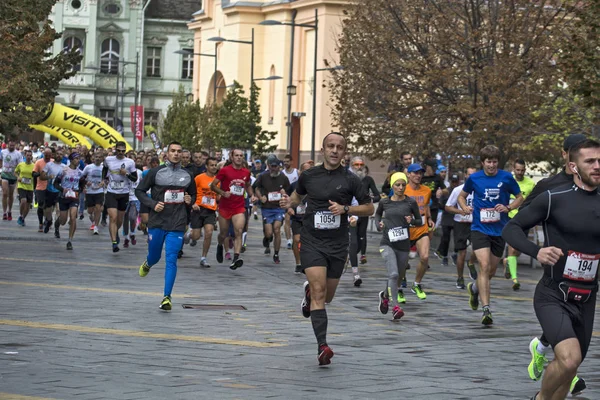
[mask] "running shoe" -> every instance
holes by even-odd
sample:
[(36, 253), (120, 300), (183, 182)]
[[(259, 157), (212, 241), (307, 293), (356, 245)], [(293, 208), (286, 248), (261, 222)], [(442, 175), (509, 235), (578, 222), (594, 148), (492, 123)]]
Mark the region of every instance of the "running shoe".
[(488, 326), (493, 324), (493, 321), (492, 314), (488, 307), (484, 307), (483, 310), (482, 320), (482, 324)]
[(171, 297), (169, 296), (165, 296), (162, 301), (159, 307), (161, 310), (166, 311), (170, 311), (172, 308), (172, 304)]
[(217, 244), (216, 253), (216, 259), (218, 263), (223, 263), (223, 245), (219, 244)]
[(95, 224), (92, 223), (89, 229), (89, 230), (93, 231), (95, 227)]
[(415, 251), (411, 251), (413, 250), (409, 251), (409, 259), (413, 259), (416, 258), (417, 254), (417, 252)]
[(462, 278), (458, 278), (456, 284), (456, 288), (461, 289), (465, 289), (464, 278), (460, 277)]
[(132, 245), (136, 245), (137, 243), (137, 239), (136, 241), (135, 235), (131, 235), (130, 237), (131, 243)]
[(181, 259), (183, 257), (184, 253), (182, 250), (179, 250), (177, 257), (179, 259)]
[(184, 244), (187, 245), (189, 244), (191, 239), (190, 238), (189, 231), (184, 234)]
[(241, 253), (245, 253), (247, 248), (247, 244), (246, 246), (245, 242), (242, 246), (241, 251)]
[(235, 270), (243, 266), (243, 260), (239, 258), (235, 257), (234, 257), (233, 261), (230, 266), (230, 267), (231, 270)]
[(101, 220), (101, 224), (104, 228), (105, 227), (107, 226), (107, 222), (106, 219), (102, 219), (104, 220)]
[(27, 226), (26, 225), (25, 219), (22, 219), (22, 223), (21, 226), (23, 227)]
[(514, 279), (513, 282), (512, 288), (514, 291), (518, 291), (519, 290), (521, 286), (519, 282), (518, 283), (517, 279)]
[(474, 293), (473, 290), (473, 284), (471, 281), (467, 286), (467, 290), (469, 294), (469, 304), (472, 309), (473, 310), (477, 310), (479, 305), (479, 303), (478, 294)]
[(264, 254), (266, 255), (270, 255), (271, 251), (270, 253), (270, 249), (268, 246), (266, 249), (265, 247)]
[(147, 260), (145, 260), (139, 269), (139, 276), (142, 277), (143, 277), (147, 276), (150, 271), (150, 267), (147, 262)]
[(258, 216), (256, 212), (254, 214), (254, 220), (258, 220)]
[(421, 284), (416, 284), (413, 283), (412, 287), (411, 285), (411, 292), (417, 295), (418, 298), (422, 300), (426, 299), (426, 295), (424, 291), (422, 289)]
[(527, 369), (529, 374), (530, 379), (536, 381), (541, 379), (545, 366), (549, 362), (545, 355), (537, 350), (537, 347), (540, 342), (538, 338), (536, 337), (532, 339), (529, 345), (529, 350), (531, 354), (532, 358), (529, 364)]
[(17, 222), (17, 223), (19, 226), (23, 226), (23, 220), (22, 216), (19, 216)]
[(73, 247), (71, 241), (68, 241), (66, 245), (66, 249), (69, 250), (73, 250)]
[(263, 237), (262, 243), (263, 247), (267, 248), (268, 246), (269, 248), (269, 243), (270, 243), (268, 238), (266, 237), (267, 236)]
[(361, 255), (360, 259), (360, 263), (362, 264), (366, 264), (367, 262), (367, 260), (366, 255), (362, 254), (364, 255)]
[(192, 240), (194, 239), (190, 240), (190, 244), (188, 244), (192, 247), (196, 246), (197, 244), (197, 240)]
[(10, 212), (9, 211), (7, 217), (8, 221), (12, 221), (12, 213)]
[(112, 249), (113, 253), (119, 252), (120, 250), (118, 246), (118, 244), (114, 243), (112, 245)]
[(55, 229), (55, 230), (54, 234), (55, 238), (60, 238), (60, 234), (58, 229)]
[(394, 307), (392, 313), (393, 316), (393, 320), (397, 320), (401, 319), (404, 315), (404, 311), (397, 305), (395, 306)]
[(2, 220), (3, 219), (4, 220), (8, 220), (8, 216), (6, 212), (5, 214), (4, 212)]
[(276, 264), (280, 264), (280, 259), (278, 254), (274, 254), (273, 257), (273, 262)]
[(383, 291), (379, 291), (379, 302), (378, 309), (381, 314), (387, 314), (389, 309), (389, 300), (387, 292), (387, 290)]
[(537, 396), (539, 393), (538, 391), (530, 400), (537, 400)]
[(43, 232), (43, 224), (39, 224), (38, 232), (40, 233)]
[(449, 265), (448, 261), (448, 257), (443, 257), (441, 263), (442, 266), (447, 267)]
[(229, 260), (228, 261), (232, 260), (232, 257), (230, 252), (228, 250), (225, 254), (225, 260)]
[(302, 314), (305, 318), (309, 318), (310, 316), (310, 305), (311, 301), (310, 296), (310, 289), (309, 282), (307, 281), (306, 280), (303, 286), (304, 290), (304, 296), (301, 304), (301, 308)]
[(362, 280), (360, 276), (361, 275), (356, 274), (354, 277), (354, 286), (356, 287), (360, 287), (361, 283), (362, 285)]
[(575, 376), (571, 384), (570, 388), (570, 392), (572, 396), (576, 396), (582, 393), (587, 387), (584, 379), (577, 376)]
[(202, 258), (204, 259), (201, 259), (200, 263), (200, 267), (206, 268), (210, 268), (211, 267), (209, 263), (208, 263), (206, 259)]
[(403, 290), (399, 289), (397, 293), (397, 302), (402, 304), (406, 303), (406, 300), (404, 295)]
[(438, 250), (434, 250), (432, 251), (435, 256), (442, 261), (443, 257), (440, 251)]
[(406, 277), (403, 277), (401, 281), (401, 288), (407, 288), (407, 282)]
[(96, 226), (94, 226), (93, 234), (95, 235), (99, 235), (98, 227)]
[(295, 269), (294, 273), (297, 274), (301, 274), (303, 271), (302, 266), (299, 264), (297, 264), (295, 268)]
[(52, 221), (50, 220), (46, 220), (44, 226), (44, 232), (45, 234), (49, 232), (50, 228), (52, 225)]
[(288, 240), (287, 243), (287, 249), (292, 249), (292, 244), (291, 240)]
[(503, 266), (504, 264), (505, 270), (504, 275), (505, 279), (510, 279), (511, 277), (510, 269), (509, 269), (507, 260), (508, 259), (504, 258), (502, 260)]
[(124, 248), (128, 248), (129, 246), (129, 241), (130, 243), (129, 239), (125, 239), (123, 245)]
[(79, 215), (79, 220), (83, 220), (84, 216), (83, 212), (82, 214)]
[(456, 267), (457, 263), (457, 254), (455, 253), (451, 255), (451, 259), (453, 263), (453, 265), (455, 265)]
[(319, 365), (328, 365), (331, 363), (331, 359), (334, 355), (334, 354), (331, 348), (326, 344), (323, 344), (319, 346), (318, 359)]
[(473, 281), (477, 280), (478, 275), (474, 264), (470, 263), (467, 263), (467, 266), (469, 270), (469, 276)]

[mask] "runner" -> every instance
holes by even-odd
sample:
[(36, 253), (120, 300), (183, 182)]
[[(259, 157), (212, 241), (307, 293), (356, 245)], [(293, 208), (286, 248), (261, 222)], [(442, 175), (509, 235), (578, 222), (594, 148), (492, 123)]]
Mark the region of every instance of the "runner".
[(25, 227), (25, 219), (30, 209), (33, 202), (34, 187), (33, 182), (33, 175), (34, 164), (32, 163), (33, 153), (31, 150), (25, 150), (25, 161), (18, 164), (15, 170), (15, 173), (17, 177), (18, 187), (17, 186), (20, 209), (20, 215), (18, 219), (18, 225)]
[[(454, 188), (445, 206), (445, 210), (454, 215), (454, 223), (453, 227), (454, 235), (454, 249), (457, 254), (456, 262), (457, 278), (456, 287), (460, 289), (465, 289), (464, 280), (464, 266), (467, 252), (467, 248), (471, 240), (471, 235), (472, 213), (463, 210), (459, 208), (457, 203), (459, 195), (463, 189), (464, 183)], [(475, 259), (474, 253), (472, 253), (471, 258), (467, 264), (469, 271), (470, 279), (477, 280), (477, 272), (474, 265)], [(464, 177), (466, 181), (473, 173), (477, 172), (477, 168), (467, 167)], [(473, 203), (473, 196), (471, 192), (467, 197), (467, 206), (472, 207)]]
[[(289, 208), (287, 212), (291, 220), (291, 227), (293, 235), (293, 248), (292, 248), (296, 264), (295, 273), (299, 274), (303, 272), (301, 261), (299, 245), (301, 237), (300, 236), (303, 224), (303, 220), (306, 210), (306, 202), (301, 202), (295, 209)], [(301, 166), (300, 174), (312, 167), (307, 163), (303, 163)], [(297, 181), (290, 185), (290, 189), (289, 194), (291, 195), (295, 189), (298, 181)]]
[[(416, 246), (420, 261), (416, 273), (415, 280), (411, 288), (411, 292), (417, 295), (418, 299), (425, 300), (427, 295), (422, 288), (421, 283), (428, 268), (429, 253), (430, 247), (429, 229), (434, 228), (434, 222), (431, 218), (430, 210), (429, 206), (431, 198), (432, 192), (427, 186), (421, 185), (421, 181), (424, 175), (424, 169), (420, 164), (414, 163), (407, 168), (408, 176), (408, 184), (405, 190), (405, 195), (410, 197), (418, 203), (420, 212), (422, 225), (409, 228), (411, 247)], [(398, 290), (398, 302), (404, 303), (405, 301), (402, 290)], [(405, 272), (403, 277), (405, 280)]]
[(102, 177), (104, 155), (102, 150), (97, 150), (92, 157), (94, 164), (87, 165), (83, 171), (82, 177), (86, 179), (86, 189), (85, 198), (86, 206), (88, 210), (88, 214), (91, 224), (90, 230), (92, 230), (94, 235), (99, 235), (98, 226), (102, 214), (102, 210), (104, 203), (104, 193), (105, 183)]
[[(493, 324), (492, 314), (490, 310), (490, 281), (495, 274), (499, 262), (504, 251), (505, 243), (501, 236), (502, 229), (508, 221), (508, 213), (512, 210), (518, 208), (523, 201), (518, 184), (509, 172), (498, 169), (498, 161), (500, 157), (500, 151), (496, 146), (488, 145), (480, 150), (480, 159), (483, 169), (471, 175), (465, 183), (458, 197), (458, 203), (463, 211), (473, 214), (473, 221), (471, 227), (471, 238), (472, 246), (480, 266), (480, 271), (476, 282), (466, 285), (470, 296), (469, 303), (473, 310), (477, 310), (479, 305), (478, 294), (481, 299), (483, 308), (482, 324), (487, 325)], [(473, 192), (473, 206), (468, 206), (466, 198)], [(509, 199), (511, 194), (516, 196), (514, 202), (509, 205)]]
[(210, 268), (207, 257), (211, 242), (214, 229), (216, 222), (217, 194), (211, 190), (210, 185), (214, 178), (217, 172), (217, 160), (213, 157), (209, 157), (206, 162), (206, 172), (195, 177), (195, 183), (197, 192), (196, 201), (192, 207), (191, 218), (191, 239), (195, 241), (199, 240), (201, 235), (201, 229), (204, 228), (204, 239), (200, 267)]
[(142, 178), (142, 171), (136, 168), (137, 170), (137, 182), (132, 183), (129, 198), (129, 200), (125, 214), (126, 218), (123, 225), (123, 232), (124, 240), (123, 247), (128, 248), (130, 242), (132, 246), (137, 244), (135, 236), (136, 227), (140, 209), (140, 202), (135, 195), (135, 190)]
[[(283, 164), (284, 166), (283, 172), (289, 180), (290, 186), (294, 184), (298, 180), (299, 174), (297, 169), (292, 167), (292, 155), (288, 154), (284, 156)], [(291, 216), (289, 213), (285, 213), (284, 230), (287, 241), (287, 248), (292, 249), (293, 241), (291, 229)]]
[[(307, 207), (302, 229), (300, 251), (303, 269), (308, 281), (304, 283), (304, 297), (301, 308), (304, 317), (310, 317), (318, 346), (317, 358), (320, 366), (330, 364), (333, 353), (326, 340), (328, 320), (325, 304), (333, 300), (344, 266), (348, 251), (348, 215), (365, 216), (373, 214), (374, 208), (371, 199), (364, 189), (356, 175), (348, 173), (341, 165), (347, 146), (346, 140), (340, 133), (332, 132), (323, 139), (323, 164), (305, 171), (300, 177), (296, 189), (291, 196), (284, 195), (280, 204), (282, 208), (295, 208), (302, 203), (302, 198), (306, 196)], [(353, 196), (357, 199), (359, 205), (350, 207)]]
[[(79, 169), (80, 153), (72, 152), (69, 157), (70, 162), (69, 166), (64, 166), (62, 171), (54, 180), (54, 186), (59, 192), (59, 203), (60, 215), (55, 224), (55, 234), (59, 233), (59, 226), (65, 225), (68, 217), (69, 223), (69, 235), (66, 250), (73, 250), (72, 242), (76, 229), (77, 213), (79, 205), (79, 195), (84, 184), (84, 179), (81, 179), (83, 172)], [(56, 235), (57, 239), (61, 236)]]
[[(164, 297), (159, 307), (161, 310), (168, 311), (172, 310), (172, 301), (171, 296), (177, 272), (177, 255), (183, 243), (183, 237), (188, 221), (187, 207), (196, 201), (196, 189), (195, 184), (189, 173), (182, 168), (180, 163), (182, 151), (182, 146), (176, 142), (171, 142), (167, 148), (167, 162), (159, 167), (151, 169), (135, 189), (137, 199), (151, 209), (148, 225), (149, 239), (147, 258), (139, 269), (139, 276), (144, 277), (150, 272), (150, 268), (160, 260), (164, 243), (166, 264), (165, 273)], [(151, 197), (146, 194), (150, 189)]]
[[(55, 187), (55, 178), (63, 172), (64, 165), (60, 162), (62, 157), (57, 152), (56, 157), (45, 165), (40, 178), (47, 181), (47, 186), (46, 188), (44, 206), (45, 206), (44, 213), (46, 216), (46, 220), (44, 228), (44, 233), (47, 233), (52, 225), (52, 213), (59, 199), (60, 190)], [(55, 223), (55, 237), (60, 239), (60, 235)], [(58, 221), (59, 217), (58, 215), (55, 220)]]
[[(428, 159), (423, 162), (425, 172), (421, 181), (421, 184), (431, 189), (432, 196), (430, 206), (430, 215), (433, 222), (433, 229), (429, 230), (430, 241), (433, 237), (433, 232), (437, 223), (437, 220), (440, 207), (439, 201), (443, 195), (449, 195), (448, 190), (441, 176), (436, 173), (438, 167), (436, 159)], [(437, 253), (435, 253), (437, 257)]]
[(16, 166), (24, 160), (21, 153), (15, 149), (15, 142), (11, 140), (8, 143), (8, 147), (0, 152), (0, 167), (2, 171), (0, 176), (2, 184), (2, 197), (3, 219), (4, 220), (12, 221), (12, 212), (11, 212), (14, 201), (14, 193), (17, 181), (17, 178), (14, 173)]
[(223, 263), (223, 244), (231, 223), (233, 224), (235, 236), (234, 245), (234, 257), (229, 269), (235, 270), (243, 265), (243, 261), (240, 257), (240, 253), (242, 249), (242, 235), (246, 217), (246, 212), (244, 198), (246, 191), (250, 194), (252, 202), (256, 201), (251, 185), (250, 176), (250, 171), (243, 167), (244, 156), (242, 150), (234, 148), (231, 152), (231, 158), (232, 164), (221, 168), (210, 185), (211, 190), (221, 196), (219, 207), (219, 231), (216, 255), (217, 262)]
[[(598, 263), (600, 259), (600, 227), (597, 220), (600, 203), (600, 143), (594, 140), (586, 140), (571, 147), (569, 151), (569, 168), (574, 175), (574, 183), (559, 187), (540, 195), (527, 207), (521, 210), (508, 224), (503, 232), (503, 236), (510, 245), (528, 255), (537, 259), (544, 267), (544, 274), (537, 286), (534, 297), (534, 307), (539, 322), (554, 351), (555, 359), (547, 366), (540, 391), (532, 399), (565, 398), (571, 387), (578, 368), (586, 356), (592, 336), (598, 286)], [(534, 227), (541, 222), (545, 233), (543, 247), (528, 241), (525, 231)]]
[(105, 203), (109, 219), (109, 230), (113, 252), (118, 252), (120, 239), (118, 233), (123, 223), (125, 211), (128, 203), (131, 183), (137, 181), (137, 172), (134, 161), (125, 157), (126, 146), (126, 142), (117, 142), (115, 149), (116, 155), (107, 157), (104, 161), (102, 175), (103, 179), (108, 178), (108, 186), (105, 198)]
[[(526, 199), (535, 186), (535, 182), (530, 177), (525, 176), (526, 170), (525, 162), (521, 159), (517, 159), (513, 165), (513, 169), (514, 177), (520, 188), (523, 198)], [(517, 271), (518, 257), (522, 254), (509, 245), (507, 252), (507, 257), (502, 260), (505, 269), (505, 273), (504, 275), (506, 279), (512, 279), (513, 283), (513, 290), (519, 290), (521, 286), (517, 278)], [(508, 214), (509, 218), (513, 218), (518, 212), (516, 208)], [(511, 195), (511, 204), (514, 198)], [(528, 232), (525, 233), (528, 237)]]
[[(149, 218), (150, 208), (142, 202), (140, 206), (140, 227), (144, 232), (144, 234), (147, 234), (147, 225)], [(150, 170), (159, 166), (159, 158), (156, 156), (150, 156), (148, 165), (148, 169), (144, 170), (142, 174), (142, 179), (148, 174)]]
[[(48, 182), (45, 180), (41, 179), (41, 174), (46, 164), (52, 160), (52, 148), (46, 148), (43, 153), (43, 157), (35, 162), (33, 174), (35, 185), (35, 195), (37, 206), (37, 213), (39, 225), (38, 232), (43, 232), (44, 230), (45, 194)], [(49, 217), (51, 220), (51, 212)]]
[(393, 195), (380, 201), (375, 216), (375, 221), (378, 231), (384, 231), (380, 243), (380, 250), (388, 272), (388, 282), (384, 291), (379, 292), (379, 311), (383, 314), (387, 314), (391, 301), (393, 320), (397, 320), (404, 316), (404, 312), (397, 302), (398, 285), (399, 277), (404, 275), (408, 260), (408, 254), (410, 246), (409, 225), (422, 226), (422, 221), (417, 201), (404, 195), (408, 179), (404, 173), (398, 172), (392, 175), (390, 179), (392, 183)]
[[(448, 265), (448, 256), (451, 236), (454, 229), (454, 214), (446, 211), (445, 206), (449, 198), (449, 194), (443, 194), (439, 201), (442, 213), (441, 220), (437, 222), (441, 225), (442, 231), (442, 237), (435, 253), (437, 257), (441, 259), (441, 265), (447, 267)], [(453, 174), (450, 178), (450, 181), (448, 186), (450, 194), (459, 184), (459, 178), (457, 174)], [(454, 249), (454, 253), (451, 257), (454, 263), (456, 264), (456, 249)]]
[(279, 264), (280, 260), (279, 253), (281, 245), (281, 228), (286, 210), (280, 207), (279, 203), (283, 195), (289, 190), (290, 184), (286, 175), (281, 173), (280, 168), (280, 160), (275, 156), (269, 157), (268, 164), (268, 171), (259, 175), (255, 183), (255, 193), (261, 202), (262, 214), (264, 225), (264, 230), (263, 247), (269, 247), (269, 243), (273, 240), (274, 250), (273, 260), (275, 264)]

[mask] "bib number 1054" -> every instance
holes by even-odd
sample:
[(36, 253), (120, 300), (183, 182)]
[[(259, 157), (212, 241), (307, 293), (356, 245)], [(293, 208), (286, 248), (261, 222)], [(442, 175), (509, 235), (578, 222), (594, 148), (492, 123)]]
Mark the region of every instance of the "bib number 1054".
[(340, 227), (340, 223), (341, 219), (339, 215), (334, 215), (330, 212), (316, 212), (314, 218), (314, 225), (315, 229), (321, 230), (325, 230), (336, 229)]

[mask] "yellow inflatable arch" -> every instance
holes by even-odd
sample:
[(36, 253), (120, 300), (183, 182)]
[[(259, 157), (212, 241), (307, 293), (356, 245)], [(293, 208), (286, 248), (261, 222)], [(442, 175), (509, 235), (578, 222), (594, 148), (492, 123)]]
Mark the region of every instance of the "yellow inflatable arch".
[(35, 125), (28, 125), (32, 128), (49, 134), (57, 138), (70, 147), (74, 147), (78, 145), (82, 145), (89, 149), (91, 146), (90, 142), (85, 137), (81, 135), (63, 128), (55, 127), (57, 126)]
[(78, 110), (73, 109), (60, 104), (55, 103), (50, 108), (40, 125), (52, 126), (62, 128), (75, 133), (88, 137), (103, 148), (107, 148), (115, 146), (117, 142), (122, 141), (126, 143), (127, 151), (133, 150), (131, 147), (117, 131), (101, 120)]

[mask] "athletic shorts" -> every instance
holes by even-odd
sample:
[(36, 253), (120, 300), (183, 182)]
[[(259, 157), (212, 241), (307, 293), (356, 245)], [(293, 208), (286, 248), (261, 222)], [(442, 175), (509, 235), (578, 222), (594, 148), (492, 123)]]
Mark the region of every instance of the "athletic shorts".
[(39, 209), (44, 209), (45, 207), (46, 194), (46, 190), (35, 190), (35, 198)]
[(562, 293), (558, 288), (558, 284), (550, 277), (544, 275), (541, 279), (536, 288), (534, 296), (534, 310), (542, 328), (545, 336), (553, 348), (558, 344), (563, 341), (570, 338), (576, 338), (579, 342), (582, 356), (582, 360), (585, 359), (592, 336), (596, 303), (596, 293), (593, 293), (590, 299), (584, 303), (570, 302), (565, 302)]
[(191, 229), (199, 229), (207, 225), (211, 225), (216, 226), (216, 213), (214, 210), (210, 210), (200, 206), (200, 211), (191, 210)]
[(86, 194), (85, 197), (85, 203), (87, 208), (91, 208), (96, 206), (97, 205), (103, 206), (104, 202), (104, 193), (99, 193), (97, 194)]
[(33, 191), (23, 189), (19, 188), (18, 191), (18, 197), (19, 203), (22, 199), (26, 199), (27, 203), (31, 204), (33, 201)]
[(471, 223), (466, 223), (454, 221), (454, 247), (455, 251), (461, 251), (467, 248), (470, 241), (471, 235)]
[(55, 206), (55, 205), (58, 201), (59, 192), (53, 192), (46, 190), (45, 193), (45, 208), (51, 208)]
[(231, 210), (224, 208), (220, 208), (219, 211), (219, 216), (224, 218), (225, 219), (230, 220), (234, 215), (241, 214), (246, 214), (246, 208), (242, 207), (232, 210)]
[(415, 246), (418, 241), (425, 237), (427, 237), (430, 235), (427, 233), (423, 233), (414, 240), (412, 240), (410, 241), (410, 245), (411, 247)]
[(59, 210), (62, 211), (67, 211), (71, 208), (78, 208), (79, 206), (79, 200), (75, 199), (60, 197), (59, 200)]
[(2, 178), (2, 181), (7, 181), (9, 186), (13, 186), (16, 185), (17, 181), (17, 179), (12, 179)]
[(317, 239), (312, 237), (303, 230), (299, 244), (301, 260), (303, 271), (308, 268), (318, 266), (325, 266), (327, 269), (327, 278), (335, 279), (339, 279), (342, 275), (348, 254), (348, 242), (347, 238), (342, 239), (338, 238), (332, 239)]
[(105, 198), (105, 204), (107, 209), (115, 208), (119, 211), (126, 211), (129, 200), (129, 194), (116, 194), (111, 192), (107, 192)]
[(502, 257), (504, 252), (505, 244), (504, 239), (500, 236), (490, 236), (478, 231), (471, 231), (471, 239), (472, 247), (474, 251), (479, 249), (488, 248), (490, 249), (492, 254), (497, 257)]
[(262, 211), (262, 216), (265, 224), (272, 224), (277, 221), (282, 223), (285, 217), (285, 212), (283, 209), (279, 208), (271, 209), (263, 208)]
[(303, 224), (303, 222), (304, 221), (293, 218), (291, 220), (291, 227), (293, 235), (300, 235)]

